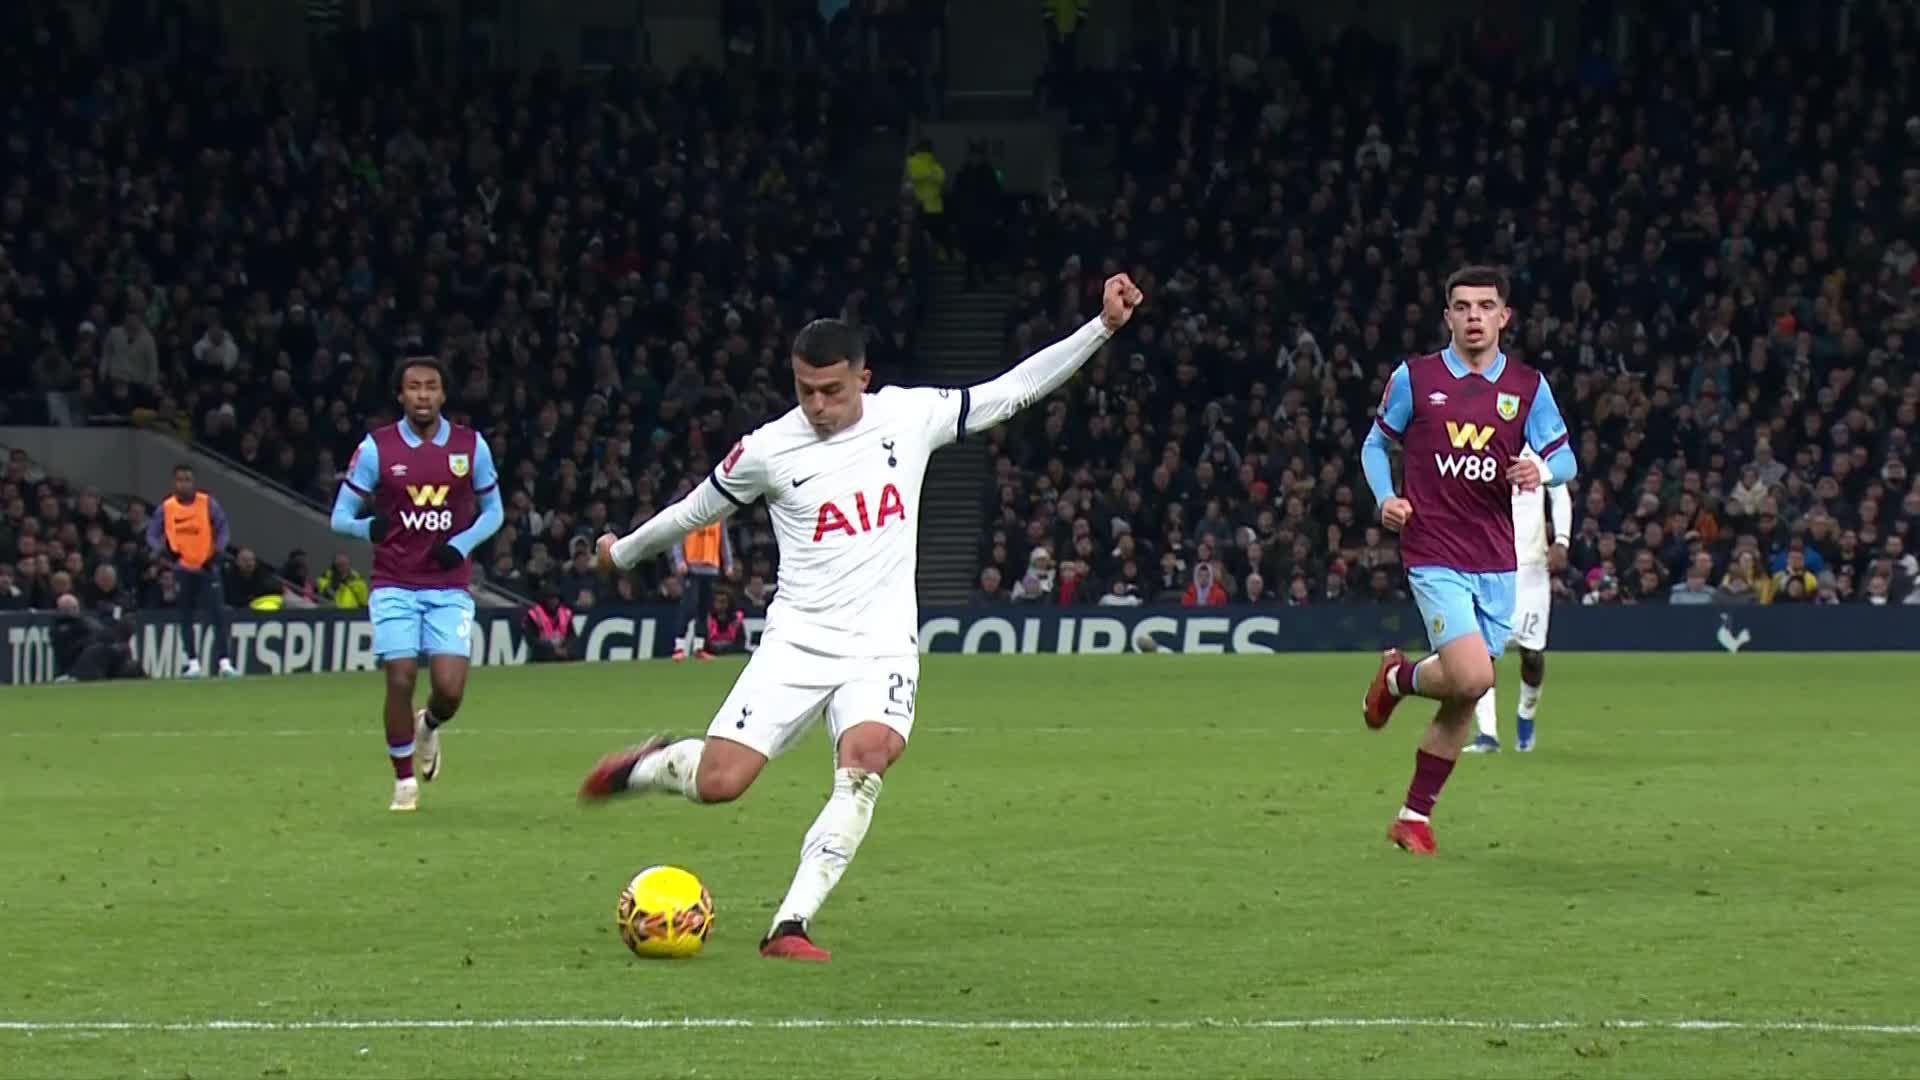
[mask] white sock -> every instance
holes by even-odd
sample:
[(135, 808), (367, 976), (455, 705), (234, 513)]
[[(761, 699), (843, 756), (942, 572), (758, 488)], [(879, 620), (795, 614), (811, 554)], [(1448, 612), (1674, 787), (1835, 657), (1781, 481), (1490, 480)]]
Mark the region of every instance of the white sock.
[(1491, 687), (1476, 701), (1475, 718), (1479, 734), (1497, 739), (1496, 690)]
[(1530, 720), (1534, 718), (1543, 688), (1529, 685), (1522, 682), (1519, 693), (1518, 718)]
[(769, 932), (787, 920), (810, 921), (838, 882), (866, 834), (882, 784), (882, 776), (864, 769), (836, 768), (832, 794), (805, 837), (800, 863), (787, 894), (777, 909)]
[(662, 790), (679, 794), (694, 802), (700, 802), (696, 781), (698, 767), (704, 748), (704, 739), (683, 739), (673, 743), (663, 750), (644, 757), (634, 766), (629, 775), (629, 790)]
[(1424, 822), (1428, 822), (1430, 819), (1428, 815), (1418, 813), (1403, 806), (1399, 811), (1397, 816), (1398, 820), (1407, 821)]

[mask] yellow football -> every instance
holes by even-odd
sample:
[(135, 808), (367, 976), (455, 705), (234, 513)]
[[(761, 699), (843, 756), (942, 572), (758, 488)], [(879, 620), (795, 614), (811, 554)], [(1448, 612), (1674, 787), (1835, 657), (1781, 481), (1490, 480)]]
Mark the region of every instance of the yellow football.
[(699, 954), (711, 931), (714, 918), (713, 898), (698, 878), (687, 870), (672, 866), (653, 866), (635, 875), (620, 895), (615, 913), (621, 938), (636, 955), (646, 958), (686, 958)]

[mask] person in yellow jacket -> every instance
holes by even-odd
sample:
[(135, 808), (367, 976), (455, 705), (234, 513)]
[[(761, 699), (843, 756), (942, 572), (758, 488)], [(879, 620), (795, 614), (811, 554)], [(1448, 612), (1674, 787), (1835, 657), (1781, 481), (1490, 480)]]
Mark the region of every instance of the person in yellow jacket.
[(931, 139), (922, 139), (905, 161), (905, 178), (917, 201), (924, 226), (939, 248), (943, 259), (948, 240), (945, 225), (944, 193), (946, 181), (946, 169), (938, 159)]
[(1089, 15), (1088, 0), (1041, 0), (1042, 23), (1046, 30), (1048, 46), (1047, 78), (1051, 85), (1053, 105), (1070, 105), (1078, 68), (1078, 39)]
[(349, 610), (365, 609), (369, 606), (370, 586), (366, 578), (353, 568), (349, 556), (343, 552), (337, 554), (328, 570), (322, 574), (316, 585), (317, 593), (338, 608)]

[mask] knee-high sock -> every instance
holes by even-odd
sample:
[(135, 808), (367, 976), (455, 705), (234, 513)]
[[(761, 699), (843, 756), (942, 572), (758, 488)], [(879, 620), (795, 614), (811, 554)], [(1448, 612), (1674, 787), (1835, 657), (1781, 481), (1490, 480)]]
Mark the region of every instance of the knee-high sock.
[(660, 752), (648, 755), (635, 765), (629, 775), (628, 790), (661, 790), (679, 794), (694, 802), (700, 802), (696, 781), (699, 764), (704, 748), (704, 739), (683, 739), (673, 743)]
[(1476, 703), (1475, 718), (1478, 734), (1497, 738), (1496, 689), (1490, 687)]
[(1534, 719), (1543, 688), (1539, 686), (1529, 685), (1523, 681), (1520, 687), (1517, 714), (1520, 719), (1530, 720)]
[(789, 920), (810, 921), (842, 876), (866, 834), (882, 784), (882, 776), (864, 769), (836, 768), (832, 795), (804, 838), (801, 861), (789, 889), (774, 916), (772, 927)]

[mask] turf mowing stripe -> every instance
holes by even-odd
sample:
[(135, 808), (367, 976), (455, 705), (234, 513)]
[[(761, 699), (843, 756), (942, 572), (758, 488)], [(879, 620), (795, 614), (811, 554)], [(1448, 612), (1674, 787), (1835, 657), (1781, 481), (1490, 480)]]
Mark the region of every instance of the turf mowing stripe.
[(1632, 1030), (1691, 1033), (1767, 1033), (1920, 1035), (1920, 1023), (1857, 1023), (1811, 1020), (1747, 1021), (1699, 1019), (1521, 1020), (1414, 1017), (1333, 1017), (1278, 1019), (1107, 1020), (871, 1018), (680, 1018), (562, 1018), (322, 1020), (86, 1021), (0, 1020), (0, 1031), (30, 1033), (181, 1033), (484, 1030), (527, 1031), (550, 1029), (587, 1030), (697, 1030), (716, 1029), (817, 1030), (902, 1029), (1021, 1032), (1234, 1030), (1259, 1031), (1340, 1030), (1391, 1028), (1450, 1029), (1538, 1032), (1578, 1030)]

